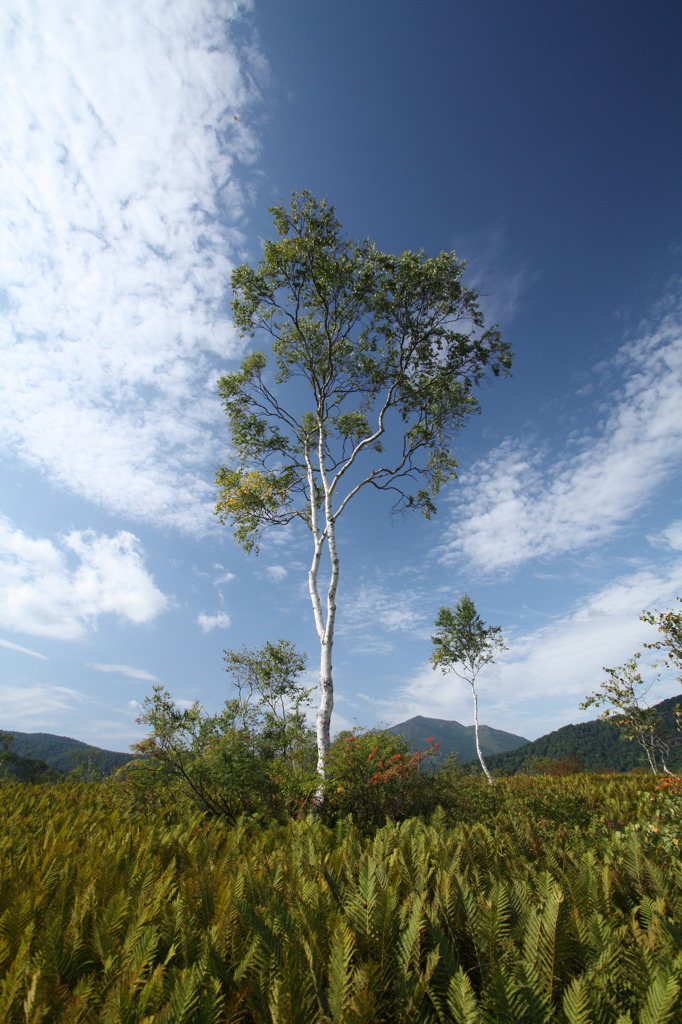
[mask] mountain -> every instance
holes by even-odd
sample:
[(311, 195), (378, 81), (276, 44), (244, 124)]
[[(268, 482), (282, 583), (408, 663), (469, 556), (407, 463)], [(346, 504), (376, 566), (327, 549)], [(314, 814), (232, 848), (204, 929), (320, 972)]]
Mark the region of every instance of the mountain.
[[(474, 726), (464, 726), (457, 722), (421, 716), (416, 716), (385, 731), (403, 736), (413, 748), (423, 750), (429, 747), (431, 739), (440, 744), (437, 757), (443, 760), (451, 753), (456, 753), (460, 763), (477, 759)], [(480, 745), (485, 758), (500, 752), (511, 751), (529, 742), (527, 739), (504, 731), (481, 725), (479, 729)]]
[(74, 739), (47, 733), (25, 733), (8, 730), (12, 740), (9, 750), (20, 758), (29, 758), (45, 762), (48, 766), (63, 774), (67, 774), (80, 762), (86, 766), (90, 760), (102, 774), (110, 774), (131, 760), (133, 755), (124, 753), (105, 750)]
[[(621, 729), (615, 722), (599, 719), (575, 725), (567, 725), (521, 747), (488, 757), (484, 754), (487, 766), (507, 774), (513, 774), (542, 759), (563, 760), (569, 757), (577, 757), (588, 771), (628, 771), (634, 768), (647, 766), (645, 756), (638, 743), (625, 740)], [(671, 697), (655, 705), (661, 716), (663, 728), (678, 745), (682, 741), (676, 728), (674, 709), (681, 702), (679, 697)], [(673, 765), (682, 761), (682, 750), (671, 759)]]

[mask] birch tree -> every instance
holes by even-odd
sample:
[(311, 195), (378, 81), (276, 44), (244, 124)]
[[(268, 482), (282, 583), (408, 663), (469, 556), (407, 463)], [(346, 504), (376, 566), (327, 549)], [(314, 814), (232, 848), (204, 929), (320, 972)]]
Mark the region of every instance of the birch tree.
[(390, 494), (393, 509), (415, 509), (430, 518), (439, 489), (457, 474), (451, 449), (456, 433), (479, 405), (473, 390), (487, 377), (508, 374), (512, 357), (496, 326), (486, 328), (476, 292), (460, 283), (465, 264), (450, 251), (428, 258), (423, 252), (383, 253), (370, 241), (355, 242), (344, 236), (333, 207), (304, 191), (271, 209), (278, 239), (266, 242), (259, 266), (241, 265), (232, 274), (234, 322), (242, 335), (266, 337), (271, 352), (256, 351), (246, 357), (239, 369), (222, 377), (218, 387), (229, 421), (233, 462), (216, 473), (218, 519), (232, 525), (236, 539), (247, 552), (256, 549), (263, 529), (301, 521), (310, 533), (312, 553), (307, 579), (320, 650), (320, 699), (317, 714), (318, 771), (322, 779), (329, 746), (333, 693), (332, 660), (340, 570), (336, 525), (350, 504), (367, 487)]
[[(653, 677), (646, 683), (640, 669), (641, 652), (638, 651), (620, 667), (603, 669), (607, 676), (598, 689), (578, 706), (583, 710), (593, 707), (605, 707), (599, 717), (604, 720), (614, 719), (621, 728), (626, 739), (637, 742), (643, 750), (652, 773), (656, 774), (661, 771), (677, 780), (681, 777), (669, 768), (668, 761), (672, 754), (679, 754), (679, 737), (669, 735), (663, 727), (660, 712), (646, 702), (646, 696), (659, 677)], [(674, 665), (678, 670), (678, 682), (682, 684), (682, 612), (671, 610), (659, 613), (645, 609), (640, 616), (640, 621), (655, 625), (662, 638), (641, 644), (646, 649), (663, 652), (663, 661), (651, 664), (651, 670), (660, 667), (671, 669)], [(677, 706), (673, 712), (678, 732), (682, 732), (682, 710)]]
[(434, 645), (431, 661), (433, 669), (440, 667), (443, 672), (451, 672), (469, 684), (472, 692), (476, 748), (479, 761), (489, 783), (493, 786), (493, 780), (484, 761), (479, 738), (478, 701), (476, 686), (477, 677), (484, 666), (494, 662), (496, 654), (506, 649), (502, 636), (501, 627), (487, 625), (481, 618), (472, 599), (464, 594), (455, 608), (441, 607), (435, 624), (438, 632), (431, 638)]

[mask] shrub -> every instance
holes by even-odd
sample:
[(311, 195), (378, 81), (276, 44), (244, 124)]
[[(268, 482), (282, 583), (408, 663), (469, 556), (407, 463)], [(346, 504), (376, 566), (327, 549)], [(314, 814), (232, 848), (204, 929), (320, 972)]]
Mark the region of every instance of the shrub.
[(425, 762), (438, 748), (435, 744), (425, 751), (413, 751), (402, 736), (382, 731), (356, 730), (340, 733), (333, 742), (326, 765), (327, 775), (323, 813), (326, 820), (333, 821), (350, 814), (357, 825), (365, 831), (381, 826), (388, 820), (399, 821), (416, 815), (430, 813), (438, 803), (433, 774), (423, 770)]
[(226, 701), (221, 712), (209, 716), (197, 701), (190, 708), (180, 708), (164, 688), (156, 685), (139, 720), (152, 728), (150, 734), (134, 748), (141, 757), (124, 768), (125, 776), (139, 798), (149, 802), (157, 788), (176, 787), (186, 794), (201, 810), (236, 823), (241, 815), (262, 815), (279, 820), (302, 812), (308, 805), (317, 784), (314, 735), (305, 722), (304, 708), (311, 692), (295, 680), (305, 667), (305, 660), (288, 641), (280, 640), (275, 644), (267, 643), (258, 651), (225, 652), (229, 669), (236, 678), (239, 697)]

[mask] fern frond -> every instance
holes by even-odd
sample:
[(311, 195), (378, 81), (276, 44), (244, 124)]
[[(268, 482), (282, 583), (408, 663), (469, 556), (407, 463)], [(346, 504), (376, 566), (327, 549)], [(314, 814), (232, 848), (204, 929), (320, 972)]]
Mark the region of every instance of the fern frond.
[(424, 913), (424, 898), (413, 900), (408, 921), (402, 928), (398, 943), (398, 952), (399, 962), (403, 972), (407, 973), (411, 967), (418, 970), (422, 951), (422, 940), (427, 923)]
[(484, 1019), (479, 1009), (477, 1000), (469, 977), (460, 967), (450, 981), (447, 996), (447, 1004), (456, 1024), (486, 1024)]
[(582, 976), (572, 980), (563, 992), (562, 1007), (565, 1018), (565, 1024), (594, 1024), (588, 987)]
[(194, 967), (188, 967), (177, 972), (169, 1003), (166, 1007), (157, 1017), (158, 1024), (197, 1024), (197, 1015), (200, 999), (200, 988), (199, 971)]
[(560, 908), (563, 901), (563, 894), (557, 889), (547, 893), (545, 904), (541, 909), (535, 909), (529, 914), (524, 935), (523, 954), (525, 966), (535, 977), (547, 1004), (552, 1004), (557, 978), (556, 968), (557, 946), (557, 936)]
[(341, 919), (334, 930), (330, 945), (328, 980), (328, 1011), (335, 1024), (345, 1024), (347, 1011), (351, 1001), (353, 978), (353, 972), (352, 968), (356, 950), (354, 933), (346, 920)]
[(648, 990), (645, 1003), (640, 1012), (639, 1024), (666, 1024), (670, 1022), (679, 1020), (682, 1006), (679, 996), (680, 992), (680, 975), (679, 970), (661, 972), (653, 982)]
[(380, 973), (377, 965), (372, 963), (364, 963), (355, 968), (353, 972), (351, 987), (351, 995), (347, 1018), (339, 1020), (339, 1024), (374, 1024), (381, 1019), (381, 994)]

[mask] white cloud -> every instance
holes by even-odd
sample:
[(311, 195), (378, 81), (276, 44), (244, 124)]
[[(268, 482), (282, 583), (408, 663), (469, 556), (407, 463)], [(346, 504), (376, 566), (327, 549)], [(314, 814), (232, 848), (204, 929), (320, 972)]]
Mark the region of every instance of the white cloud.
[(273, 565), (266, 567), (265, 572), (269, 580), (276, 583), (284, 581), (288, 577), (288, 572), (286, 568), (280, 565)]
[(408, 591), (388, 590), (377, 584), (369, 584), (363, 583), (347, 605), (344, 615), (344, 624), (350, 626), (365, 625), (370, 622), (389, 632), (402, 632), (415, 630), (423, 623), (426, 617), (423, 608), (423, 595), (414, 588)]
[[(13, 631), (62, 639), (77, 639), (96, 626), (96, 620), (101, 614), (111, 613), (136, 624), (149, 622), (164, 610), (168, 600), (157, 588), (144, 566), (144, 560), (137, 537), (123, 530), (111, 537), (90, 531), (75, 531), (62, 539), (62, 551), (48, 539), (33, 539), (0, 517), (0, 624)], [(79, 564), (71, 569), (69, 554), (77, 556)]]
[(220, 612), (212, 616), (204, 613), (200, 613), (197, 618), (197, 623), (205, 634), (216, 628), (229, 628), (231, 625), (231, 619), (226, 613)]
[(658, 534), (648, 538), (652, 545), (665, 547), (682, 552), (682, 520), (676, 520)]
[(155, 682), (159, 681), (157, 677), (145, 670), (133, 668), (125, 665), (94, 663), (90, 663), (90, 667), (100, 672), (118, 674), (124, 675), (130, 678)]
[(289, 523), (274, 529), (266, 530), (260, 542), (260, 548), (261, 554), (269, 550), (285, 548), (289, 554), (293, 548), (301, 545), (301, 536), (306, 537), (305, 533), (297, 528), (297, 524)]
[(14, 728), (21, 731), (25, 726), (30, 731), (40, 726), (49, 727), (53, 725), (54, 716), (67, 711), (73, 711), (85, 699), (82, 694), (72, 688), (44, 685), (17, 686), (13, 685), (0, 685), (0, 718), (5, 728)]
[(427, 617), (424, 611), (424, 595), (415, 588), (408, 591), (389, 590), (378, 584), (362, 583), (356, 592), (348, 597), (339, 612), (337, 633), (352, 646), (354, 653), (377, 654), (389, 654), (395, 646), (385, 634), (398, 633), (414, 633), (422, 628)]
[(46, 656), (25, 647), (0, 639), (0, 646), (21, 653), (29, 655), (42, 660), (49, 660)]
[(101, 748), (126, 753), (131, 758), (135, 755), (129, 750), (133, 744), (138, 742), (144, 737), (144, 729), (133, 721), (137, 716), (133, 709), (116, 709), (120, 715), (124, 716), (124, 720), (116, 719), (112, 720), (102, 719), (95, 719), (89, 722), (86, 729), (80, 728), (79, 733), (79, 738)]
[(213, 580), (213, 584), (216, 586), (229, 583), (236, 579), (236, 574), (227, 571)]
[(205, 469), (221, 459), (216, 434), (226, 435), (214, 390), (218, 362), (237, 355), (241, 345), (224, 314), (224, 295), (231, 268), (243, 242), (235, 227), (247, 203), (249, 186), (241, 181), (258, 148), (247, 114), (258, 97), (255, 83), (264, 65), (253, 42), (237, 43), (234, 25), (243, 30), (249, 4), (230, 0), (120, 1), (92, 0), (76, 8), (47, 0), (7, 0), (0, 11), (0, 63), (4, 80), (0, 143), (0, 192), (9, 214), (0, 219), (0, 428), (11, 451), (61, 485), (114, 511), (198, 533), (211, 524), (212, 489)]
[(659, 324), (623, 347), (616, 361), (625, 378), (619, 391), (605, 398), (596, 413), (604, 412), (599, 431), (584, 434), (578, 454), (568, 446), (559, 454), (542, 447), (534, 450), (524, 440), (508, 440), (461, 477), (462, 505), (446, 534), (439, 555), (447, 563), (462, 559), (485, 571), (511, 568), (531, 559), (575, 550), (611, 536), (650, 500), (659, 486), (679, 470), (682, 455), (682, 308), (679, 303), (662, 315)]
[[(639, 621), (642, 609), (663, 610), (674, 605), (682, 575), (682, 562), (678, 561), (663, 571), (648, 569), (614, 581), (597, 592), (587, 595), (566, 615), (531, 633), (515, 635), (505, 628), (508, 651), (498, 657), (498, 663), (481, 673), (478, 684), (480, 720), (486, 724), (532, 738), (573, 721), (589, 719), (595, 714), (579, 712), (578, 705), (604, 679), (603, 668), (620, 665), (637, 650), (640, 643), (655, 638), (653, 627)], [(471, 694), (468, 687), (450, 675), (440, 673), (425, 664), (391, 701), (374, 702), (377, 714), (393, 724), (415, 715), (459, 720), (468, 725), (472, 720)], [(676, 683), (669, 675), (651, 692), (649, 700), (656, 701), (675, 693)]]

